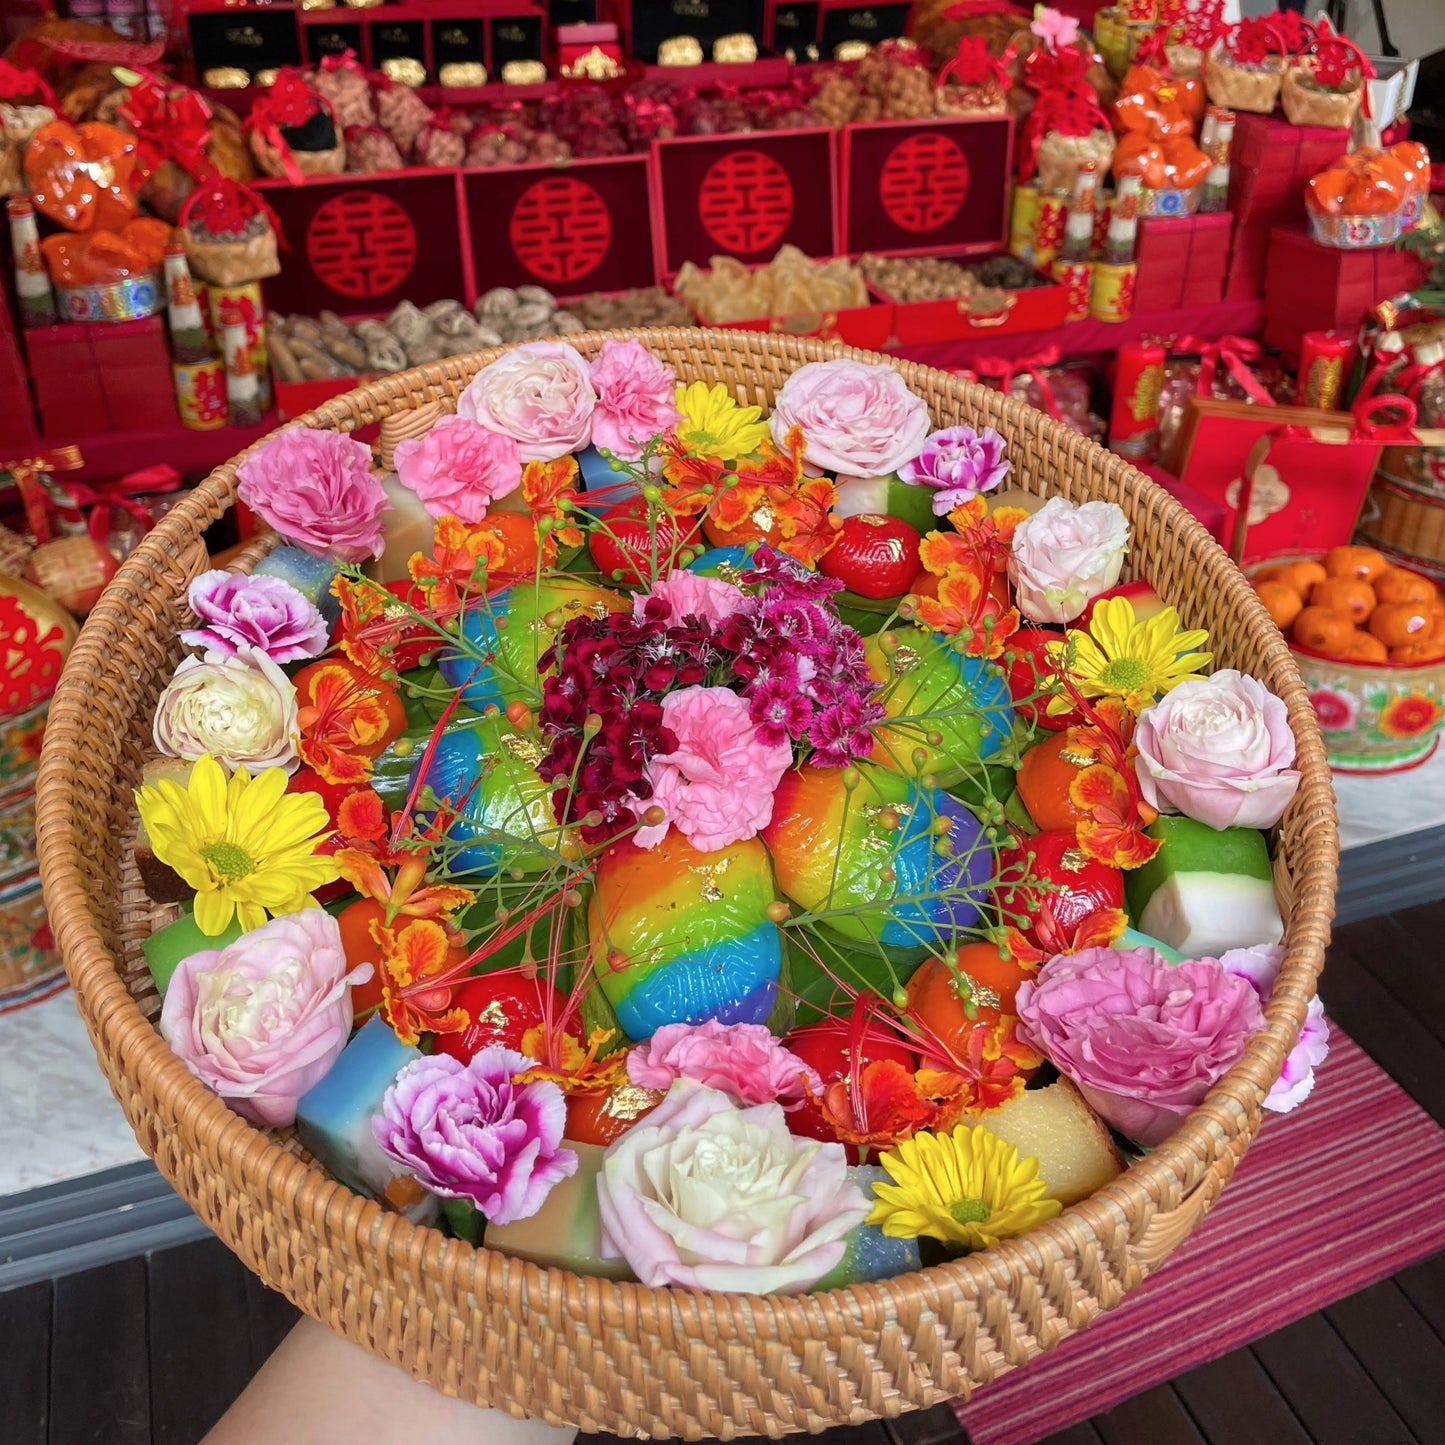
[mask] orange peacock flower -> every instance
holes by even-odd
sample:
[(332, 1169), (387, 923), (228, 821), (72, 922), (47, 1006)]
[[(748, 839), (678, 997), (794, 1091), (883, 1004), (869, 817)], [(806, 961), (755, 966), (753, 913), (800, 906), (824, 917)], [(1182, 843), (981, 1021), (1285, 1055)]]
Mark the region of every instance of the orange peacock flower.
[(462, 1032), (471, 1021), (465, 1009), (453, 1007), (454, 989), (468, 971), (465, 959), (457, 965), (452, 940), (444, 928), (433, 920), (417, 919), (398, 931), (374, 922), (369, 931), (379, 951), (383, 977), (381, 1013), (403, 1043), (416, 1045), (422, 1032), (443, 1033)]
[(615, 1036), (615, 1030), (596, 1028), (589, 1035), (585, 1051), (575, 1035), (558, 1026), (540, 1024), (526, 1031), (521, 1040), (521, 1052), (541, 1062), (517, 1076), (517, 1083), (540, 1079), (555, 1082), (566, 1093), (614, 1089), (627, 1083), (627, 1052), (624, 1048), (603, 1058), (598, 1057), (601, 1048)]
[(674, 516), (693, 516), (707, 509), (721, 492), (726, 469), (721, 458), (711, 455), (695, 455), (675, 438), (669, 438), (660, 445), (659, 454), (663, 460), (663, 478), (668, 485), (664, 488), (660, 504)]
[(396, 636), (395, 611), (398, 602), (383, 586), (368, 579), (355, 580), (338, 573), (332, 584), (332, 593), (340, 601), (341, 611), (338, 640), (342, 652), (351, 662), (369, 672), (378, 673), (390, 664), (390, 645)]
[(340, 785), (364, 783), (371, 774), (373, 762), (358, 751), (377, 745), (387, 735), (388, 716), (376, 692), (344, 665), (324, 665), (317, 669), (311, 687), (311, 703), (297, 711), (301, 736), (297, 749), (302, 761), (328, 783)]
[(1041, 897), (1038, 913), (1030, 923), (1043, 946), (1036, 945), (1015, 928), (1007, 929), (1004, 946), (1019, 965), (1026, 968), (1035, 968), (1057, 955), (1078, 953), (1087, 949), (1112, 947), (1128, 926), (1127, 914), (1123, 910), (1110, 908), (1097, 910), (1082, 920), (1070, 931), (1056, 921), (1050, 894)]
[(737, 484), (720, 494), (708, 520), (723, 533), (743, 533), (737, 540), (763, 540), (811, 567), (835, 544), (842, 524), (831, 512), (837, 500), (836, 486), (825, 477), (805, 477), (803, 466), (804, 437), (800, 426), (790, 429), (783, 447), (766, 438), (755, 453), (737, 463)]
[(950, 1129), (966, 1105), (971, 1082), (956, 1073), (927, 1067), (912, 1072), (896, 1060), (875, 1060), (824, 1087), (821, 1096), (815, 1095), (804, 1077), (803, 1085), (806, 1096), (819, 1110), (840, 1141), (860, 1147), (884, 1149), (912, 1136), (918, 1130)]
[(563, 546), (573, 547), (582, 545), (583, 534), (568, 508), (577, 502), (578, 463), (569, 455), (550, 461), (530, 461), (523, 468), (522, 487), (523, 497), (539, 523), (545, 518), (551, 518), (553, 525), (550, 536)]
[(1160, 840), (1149, 838), (1144, 831), (1158, 813), (1142, 800), (1131, 765), (1126, 773), (1107, 762), (1099, 762), (1078, 770), (1070, 782), (1069, 797), (1074, 806), (1085, 814), (1075, 826), (1079, 847), (1090, 857), (1105, 864), (1127, 870), (1137, 868), (1151, 860), (1161, 845)]
[(442, 620), (456, 614), (467, 599), (486, 593), (489, 573), (503, 564), (507, 553), (504, 541), (486, 522), (469, 525), (452, 516), (444, 516), (436, 524), (431, 558), (418, 551), (409, 558), (408, 570), (413, 581), (426, 592), (433, 619)]

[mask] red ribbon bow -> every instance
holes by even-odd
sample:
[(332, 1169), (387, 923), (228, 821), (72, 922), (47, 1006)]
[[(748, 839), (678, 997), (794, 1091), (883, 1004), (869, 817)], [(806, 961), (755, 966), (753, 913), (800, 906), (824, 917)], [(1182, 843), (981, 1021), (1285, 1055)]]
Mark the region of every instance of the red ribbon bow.
[(1005, 93), (1009, 90), (1010, 80), (1005, 62), (990, 53), (986, 40), (980, 36), (964, 36), (959, 38), (956, 53), (946, 61), (937, 73), (936, 84), (940, 87), (952, 78), (962, 85), (983, 86), (992, 81)]
[(182, 479), (178, 471), (167, 464), (156, 464), (115, 479), (93, 485), (77, 482), (58, 483), (57, 488), (77, 516), (86, 507), (91, 508), (87, 520), (87, 530), (94, 541), (103, 546), (110, 531), (112, 508), (119, 508), (131, 513), (148, 531), (153, 522), (149, 510), (136, 499), (140, 496), (175, 491), (180, 487)]
[(55, 472), (77, 470), (84, 464), (81, 454), (76, 446), (67, 446), (29, 457), (0, 462), (0, 472), (7, 472), (12, 476), (21, 495), (29, 529), (38, 545), (50, 540), (52, 535), (48, 511), (50, 499), (40, 477)]
[(206, 153), (210, 137), (211, 109), (200, 93), (187, 87), (169, 85), (159, 77), (147, 74), (130, 91), (119, 112), (136, 133), (141, 161), (150, 170), (156, 170), (165, 159), (173, 159), (199, 181), (216, 173)]
[(979, 357), (974, 360), (973, 367), (979, 377), (997, 378), (997, 389), (1005, 395), (1010, 394), (1013, 382), (1020, 376), (1030, 375), (1037, 384), (1044, 404), (1042, 409), (1055, 420), (1060, 420), (1060, 414), (1055, 394), (1045, 371), (1058, 363), (1061, 354), (1057, 345), (1051, 345), (1031, 354), (1014, 358), (994, 357)]
[(54, 91), (45, 79), (35, 70), (18, 66), (8, 60), (0, 59), (0, 100), (25, 102), (29, 97), (38, 97), (38, 103), (54, 108), (57, 104)]
[(216, 174), (201, 183), (186, 200), (178, 216), (178, 224), (183, 230), (194, 218), (205, 231), (213, 235), (236, 234), (242, 231), (251, 217), (258, 213), (265, 215), (281, 246), (289, 250), (278, 216), (261, 195), (251, 188), (230, 178)]
[(301, 185), (305, 178), (296, 161), (290, 145), (281, 133), (282, 127), (293, 128), (302, 126), (324, 107), (329, 109), (324, 99), (309, 87), (300, 71), (294, 68), (286, 68), (281, 70), (272, 86), (257, 99), (244, 123), (245, 128), (257, 132), (279, 156), (286, 179), (294, 185)]
[(333, 73), (340, 70), (352, 70), (365, 77), (365, 71), (353, 49), (347, 48), (340, 54), (331, 54), (321, 57), (320, 68), (324, 71)]
[(1213, 341), (1185, 335), (1174, 339), (1172, 349), (1179, 352), (1198, 352), (1201, 359), (1195, 394), (1202, 397), (1212, 396), (1214, 378), (1221, 362), (1251, 400), (1266, 405), (1275, 405), (1275, 400), (1254, 375), (1249, 364), (1260, 359), (1261, 349), (1259, 342), (1249, 338), (1227, 335)]

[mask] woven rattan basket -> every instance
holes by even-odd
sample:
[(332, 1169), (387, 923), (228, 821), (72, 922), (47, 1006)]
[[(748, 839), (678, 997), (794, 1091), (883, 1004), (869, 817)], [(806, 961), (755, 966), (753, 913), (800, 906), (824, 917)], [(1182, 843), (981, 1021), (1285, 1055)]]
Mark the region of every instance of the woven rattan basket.
[[(207, 564), (200, 536), (235, 497), (235, 464), (223, 465), (170, 513), (126, 563), (89, 618), (53, 704), (40, 781), (41, 856), (50, 911), (80, 1007), (105, 1070), (143, 1146), (203, 1218), (256, 1273), (321, 1321), (451, 1395), (586, 1429), (666, 1437), (776, 1435), (899, 1413), (967, 1393), (1057, 1343), (1124, 1299), (1193, 1230), (1223, 1188), (1260, 1124), (1260, 1106), (1314, 994), (1331, 918), (1338, 843), (1322, 740), (1289, 651), (1246, 582), (1201, 526), (1124, 461), (1019, 403), (935, 369), (899, 364), (938, 424), (989, 423), (1006, 436), (1017, 482), (1032, 491), (1117, 500), (1133, 521), (1134, 569), (1179, 607), (1187, 624), (1211, 630), (1217, 662), (1257, 674), (1287, 702), (1304, 782), (1279, 830), (1277, 876), (1288, 921), (1287, 960), (1268, 1009), (1268, 1028), (1182, 1129), (1108, 1188), (1028, 1235), (943, 1267), (829, 1294), (765, 1298), (657, 1290), (547, 1270), (445, 1238), (355, 1195), (311, 1165), (288, 1134), (262, 1132), (240, 1119), (191, 1075), (155, 1032), (158, 1001), (136, 946), (151, 924), (128, 849), (135, 820), (130, 796), (149, 743), (152, 706), (182, 650), (175, 639), (188, 580)], [(686, 379), (723, 380), (742, 402), (769, 406), (785, 377), (804, 362), (860, 353), (832, 344), (754, 333), (663, 329), (636, 333)], [(350, 429), (438, 397), (453, 398), (494, 350), (392, 376), (329, 402), (301, 420), (316, 427)], [(568, 338), (594, 355), (605, 333)]]

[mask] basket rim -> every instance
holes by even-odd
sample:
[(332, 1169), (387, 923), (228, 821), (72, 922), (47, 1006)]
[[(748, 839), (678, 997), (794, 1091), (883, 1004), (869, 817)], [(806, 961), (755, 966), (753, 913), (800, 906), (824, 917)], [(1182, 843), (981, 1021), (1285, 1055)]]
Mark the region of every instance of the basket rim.
[[(136, 603), (144, 607), (143, 563), (181, 561), (175, 522), (205, 526), (229, 508), (237, 464), (276, 432), (216, 468), (148, 534), (94, 607), (71, 654), (52, 704), (37, 789), (39, 859), (56, 938), (100, 1062), (110, 1077), (118, 1063), (146, 1077), (173, 1116), (186, 1115), (211, 1166), (228, 1158), (247, 1184), (293, 1221), (301, 1217), (414, 1271), (469, 1281), (476, 1297), (526, 1293), (571, 1311), (621, 1313), (652, 1329), (666, 1313), (673, 1324), (700, 1309), (750, 1339), (767, 1316), (790, 1335), (823, 1336), (842, 1305), (853, 1328), (876, 1330), (924, 1308), (945, 1309), (962, 1294), (981, 1295), (1060, 1259), (1077, 1262), (1091, 1246), (1111, 1247), (1163, 1210), (1173, 1210), (1203, 1182), (1212, 1165), (1246, 1144), (1315, 994), (1333, 911), (1338, 842), (1333, 793), (1323, 740), (1287, 644), (1277, 631), (1257, 663), (1283, 677), (1302, 777), (1290, 813), (1302, 821), (1299, 871), (1285, 937), (1286, 957), (1265, 1011), (1266, 1025), (1181, 1127), (1107, 1186), (1030, 1232), (962, 1258), (877, 1282), (800, 1295), (752, 1295), (655, 1287), (570, 1273), (464, 1243), (381, 1208), (302, 1160), (238, 1115), (194, 1076), (139, 1009), (96, 925), (72, 837), (85, 820), (72, 804), (69, 768), (83, 736), (93, 680), (106, 670), (109, 642), (133, 623)], [(705, 334), (712, 343), (764, 349), (796, 364), (844, 358), (892, 366), (908, 383), (925, 376), (950, 400), (1023, 422), (1031, 407), (937, 369), (837, 343), (713, 328), (628, 328), (562, 337), (585, 352), (608, 339), (679, 342)], [(514, 347), (499, 346), (410, 369), (344, 393), (275, 430), (309, 425), (348, 431), (375, 421), (409, 397), (453, 397), (479, 368)], [(1256, 594), (1206, 529), (1171, 497), (1154, 498), (1177, 544), (1223, 572), (1233, 607), (1273, 628)], [(1162, 491), (1122, 457), (1104, 453), (1128, 491)], [(1034, 424), (1069, 449), (1098, 445), (1038, 414)]]

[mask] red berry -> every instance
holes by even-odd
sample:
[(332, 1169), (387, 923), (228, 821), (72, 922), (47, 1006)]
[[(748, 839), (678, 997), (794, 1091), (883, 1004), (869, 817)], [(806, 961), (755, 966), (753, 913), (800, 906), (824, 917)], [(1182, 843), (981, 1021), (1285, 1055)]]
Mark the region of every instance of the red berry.
[(640, 495), (603, 511), (588, 537), (589, 552), (604, 580), (640, 586), (649, 585), (655, 575), (664, 577), (672, 570), (677, 552), (698, 537), (699, 525), (696, 518), (678, 518), (665, 511), (657, 511), (655, 544), (647, 500)]
[(839, 581), (857, 595), (875, 599), (898, 597), (905, 594), (919, 571), (919, 531), (903, 520), (879, 514), (865, 513), (845, 518), (833, 545), (820, 561), (819, 568), (824, 575)]

